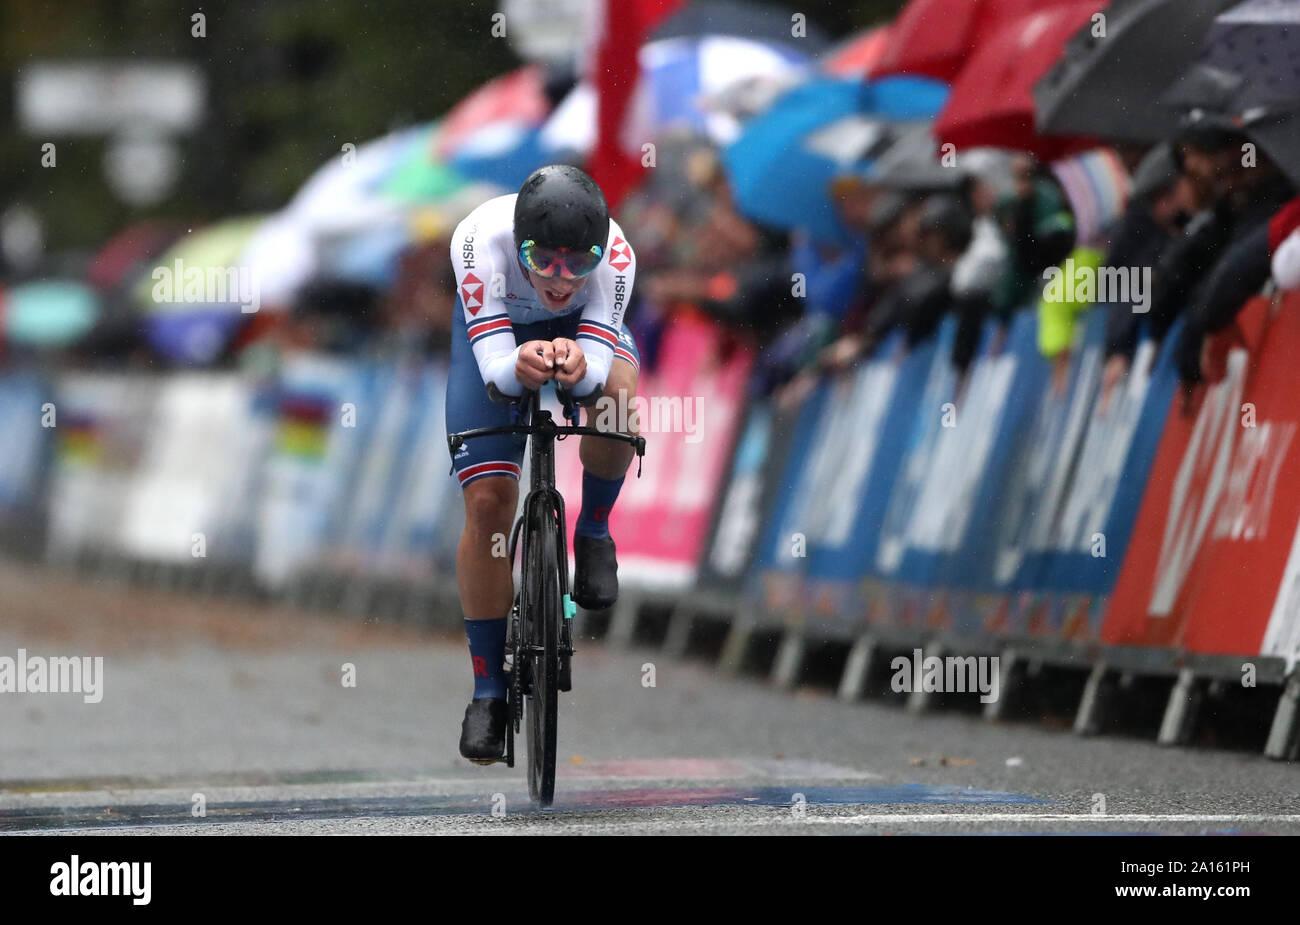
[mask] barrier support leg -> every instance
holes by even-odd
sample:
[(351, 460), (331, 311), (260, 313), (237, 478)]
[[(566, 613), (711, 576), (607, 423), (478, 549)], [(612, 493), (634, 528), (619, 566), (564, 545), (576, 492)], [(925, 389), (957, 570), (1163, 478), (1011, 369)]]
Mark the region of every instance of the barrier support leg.
[(1094, 666), (1085, 685), (1074, 723), (1074, 733), (1081, 735), (1092, 735), (1098, 732), (1101, 726), (1108, 699), (1107, 695), (1114, 683), (1109, 666), (1103, 661), (1099, 661)]
[(740, 673), (744, 665), (754, 628), (753, 619), (738, 614), (730, 627), (719, 658), (718, 671), (725, 676), (735, 676)]
[(1006, 714), (1008, 701), (1015, 695), (1016, 689), (1025, 676), (1026, 660), (1014, 650), (1009, 649), (1002, 652), (998, 666), (1001, 674), (997, 698), (985, 704), (983, 708), (983, 715), (985, 719), (992, 722), (1001, 720)]
[(1288, 679), (1283, 688), (1273, 720), (1265, 749), (1265, 756), (1277, 760), (1295, 760), (1300, 757), (1300, 672), (1294, 672)]
[(668, 629), (664, 645), (664, 653), (668, 658), (682, 658), (687, 652), (694, 622), (695, 610), (691, 604), (689, 594), (684, 594), (675, 602), (670, 613)]
[(1179, 673), (1176, 683), (1172, 686), (1157, 739), (1159, 745), (1184, 745), (1189, 739), (1200, 703), (1201, 697), (1194, 672), (1189, 668), (1182, 668)]
[(802, 633), (787, 630), (780, 645), (773, 668), (772, 681), (779, 689), (789, 690), (795, 686), (801, 673), (806, 646)]
[(839, 699), (846, 701), (854, 701), (861, 698), (869, 683), (871, 669), (878, 646), (874, 638), (869, 635), (862, 635), (857, 638), (850, 650), (837, 692)]
[[(905, 707), (907, 712), (917, 714), (925, 712), (934, 704), (934, 692), (926, 691), (921, 687), (911, 691), (908, 695)], [(925, 648), (928, 652), (941, 659), (945, 657), (945, 650), (942, 645), (937, 644)]]

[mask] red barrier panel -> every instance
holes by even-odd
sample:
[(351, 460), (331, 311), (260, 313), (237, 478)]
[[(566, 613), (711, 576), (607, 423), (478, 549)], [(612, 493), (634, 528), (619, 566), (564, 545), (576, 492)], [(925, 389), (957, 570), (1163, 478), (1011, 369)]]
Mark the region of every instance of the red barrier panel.
[(1183, 647), (1196, 653), (1259, 654), (1300, 518), (1300, 449), (1294, 439), (1300, 420), (1300, 367), (1292, 358), (1300, 337), (1300, 297), (1274, 303), (1263, 297), (1250, 302), (1238, 317), (1237, 331), (1215, 337), (1215, 354), (1223, 358), (1222, 378), (1197, 390), (1187, 407), (1181, 394), (1174, 397), (1131, 542), (1101, 633), (1105, 643)]

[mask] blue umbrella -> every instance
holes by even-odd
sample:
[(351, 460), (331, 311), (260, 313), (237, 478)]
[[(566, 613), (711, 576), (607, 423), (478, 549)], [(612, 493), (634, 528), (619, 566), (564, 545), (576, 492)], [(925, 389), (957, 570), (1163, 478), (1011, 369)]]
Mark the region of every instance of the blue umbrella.
[(488, 182), (511, 190), (517, 190), (533, 170), (554, 160), (553, 153), (545, 149), (541, 141), (539, 129), (516, 126), (505, 126), (500, 138), (485, 138), (474, 144), (465, 146), (451, 159), (450, 166), (468, 180)]
[(640, 53), (643, 78), (647, 84), (651, 101), (653, 127), (657, 131), (685, 128), (722, 144), (735, 140), (739, 131), (701, 107), (701, 101), (716, 96), (731, 87), (753, 81), (794, 82), (797, 76), (811, 68), (810, 49), (745, 38), (710, 36), (700, 38), (660, 40), (644, 46)]
[(872, 116), (888, 120), (915, 120), (933, 117), (946, 99), (946, 87), (932, 80), (903, 77), (865, 84), (857, 80), (819, 79), (794, 88), (768, 110), (747, 124), (741, 138), (723, 152), (737, 208), (759, 223), (785, 229), (803, 228), (819, 241), (836, 244), (845, 240), (846, 232), (830, 200), (829, 184), (837, 174), (866, 164), (848, 165), (819, 143), (835, 123)]
[(947, 84), (936, 80), (920, 77), (890, 77), (867, 83), (863, 89), (863, 104), (866, 111), (875, 116), (892, 121), (913, 121), (933, 118), (947, 101), (949, 90)]
[(174, 312), (152, 315), (145, 320), (145, 338), (157, 354), (176, 364), (188, 366), (200, 366), (210, 364), (222, 354), (240, 328), (250, 316), (231, 311), (228, 306), (195, 306), (183, 313)]
[(327, 278), (363, 284), (379, 289), (388, 289), (396, 279), (399, 258), (412, 241), (412, 235), (405, 222), (389, 224), (353, 235), (329, 247), (322, 259), (322, 275)]

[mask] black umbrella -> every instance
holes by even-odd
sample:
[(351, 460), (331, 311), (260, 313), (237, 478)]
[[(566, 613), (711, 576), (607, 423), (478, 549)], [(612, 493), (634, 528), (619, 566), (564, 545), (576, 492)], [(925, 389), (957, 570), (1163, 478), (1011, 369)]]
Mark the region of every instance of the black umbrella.
[(1165, 93), (1161, 100), (1182, 114), (1181, 128), (1217, 133), (1241, 135), (1256, 143), (1293, 183), (1300, 187), (1300, 101), (1280, 101), (1269, 98), (1268, 92), (1243, 78), (1240, 74), (1199, 63), (1192, 68)]
[(872, 180), (883, 186), (898, 189), (942, 190), (955, 188), (962, 181), (962, 173), (953, 167), (944, 166), (941, 162), (937, 143), (927, 122), (901, 126), (895, 139), (873, 163), (869, 175)]
[(811, 57), (818, 56), (830, 47), (830, 40), (822, 30), (808, 21), (804, 24), (806, 35), (798, 36), (793, 35), (793, 11), (781, 7), (738, 2), (738, 0), (696, 0), (663, 22), (651, 35), (652, 39), (724, 35), (789, 46)]
[(1293, 109), (1273, 108), (1266, 106), (1245, 112), (1243, 117), (1245, 121), (1244, 128), (1247, 137), (1256, 142), (1289, 179), (1296, 188), (1300, 190), (1300, 113)]
[(1040, 133), (1093, 136), (1115, 140), (1154, 144), (1177, 130), (1177, 115), (1159, 102), (1160, 93), (1194, 60), (1216, 15), (1231, 5), (1234, 0), (1115, 0), (1106, 12), (1104, 37), (1093, 36), (1094, 25), (1090, 22), (1071, 39), (1062, 58), (1035, 86), (1036, 125)]
[(1210, 30), (1201, 60), (1205, 63), (1238, 74), (1255, 87), (1258, 93), (1269, 100), (1286, 101), (1300, 100), (1300, 4), (1293, 0), (1247, 0), (1218, 17)]

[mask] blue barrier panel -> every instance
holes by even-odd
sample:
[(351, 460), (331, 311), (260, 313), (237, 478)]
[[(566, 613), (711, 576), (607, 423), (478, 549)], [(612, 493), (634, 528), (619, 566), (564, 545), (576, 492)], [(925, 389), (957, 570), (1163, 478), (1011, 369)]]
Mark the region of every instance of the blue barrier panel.
[(993, 345), (1001, 340), (992, 324), (986, 325), (980, 352), (960, 385), (948, 359), (956, 322), (946, 321), (925, 384), (881, 526), (881, 535), (860, 605), (870, 621), (912, 625), (953, 626), (946, 596), (935, 592), (974, 572), (976, 566), (966, 558), (996, 513), (995, 491), (1001, 468), (1024, 418), (1025, 396), (1035, 393), (1045, 371), (1035, 352), (1036, 322), (1031, 312), (1021, 312), (1015, 319), (996, 353)]
[(877, 556), (880, 530), (908, 443), (917, 423), (927, 380), (938, 356), (946, 363), (952, 331), (940, 331), (939, 335), (905, 352), (901, 335), (890, 338), (881, 347), (876, 358), (862, 366), (849, 389), (839, 391), (842, 399), (834, 427), (818, 454), (825, 471), (813, 484), (825, 484), (828, 491), (815, 497), (809, 527), (808, 595), (819, 619), (855, 624), (860, 614), (857, 583)]
[[(964, 528), (959, 505), (971, 506), (970, 483), (988, 453), (978, 445), (983, 437), (978, 428), (987, 426), (988, 412), (958, 414), (954, 399), (957, 380), (949, 359), (954, 326), (948, 318), (939, 331), (937, 350), (928, 369), (917, 411), (905, 440), (904, 455), (881, 523), (876, 555), (870, 565), (873, 575), (918, 586), (931, 586), (935, 570), (950, 545), (954, 545)], [(1005, 386), (995, 392), (989, 380), (997, 368), (982, 356), (972, 366), (967, 394), (973, 399), (967, 404), (983, 408), (992, 398), (1005, 397)]]
[[(900, 359), (892, 342), (852, 373), (819, 385), (790, 424), (777, 432), (770, 417), (752, 410), (732, 471), (736, 486), (723, 497), (739, 525), (757, 509), (744, 495), (760, 489), (771, 498), (749, 584), (770, 607), (810, 618), (826, 629), (852, 630), (874, 622), (980, 632), (1093, 636), (1127, 545), (1175, 382), (1168, 337), (1159, 357), (1152, 342), (1140, 343), (1130, 375), (1116, 386), (1105, 409), (1098, 400), (1104, 363), (1104, 310), (1090, 313), (1060, 385), (1054, 389), (1051, 364), (1038, 353), (1036, 314), (1019, 312), (1003, 339), (989, 323), (965, 384), (958, 383), (949, 358), (956, 322), (947, 318), (935, 338)], [(759, 480), (757, 458), (772, 447), (784, 447), (786, 458), (767, 480)]]
[(416, 461), (415, 451), (423, 418), (419, 406), (428, 400), (421, 368), (410, 365), (390, 362), (377, 365), (372, 377), (372, 390), (366, 411), (376, 417), (358, 471), (352, 501), (343, 525), (339, 549), (346, 563), (370, 573), (386, 572), (391, 564), (383, 561), (384, 547), (408, 470)]
[(249, 456), (232, 482), (222, 510), (213, 525), (208, 551), (210, 560), (226, 565), (251, 566), (254, 561), (258, 542), (260, 507), (267, 485), (267, 466), (273, 450), (279, 412), (280, 384), (275, 378), (267, 379), (249, 384), (246, 432), (240, 447)]
[(391, 364), (352, 358), (341, 360), (347, 367), (345, 378), (339, 383), (330, 434), (330, 452), (327, 463), (340, 483), (339, 490), (330, 496), (324, 515), (323, 541), (328, 549), (346, 549), (349, 525), (358, 498), (370, 491), (377, 491), (381, 486), (368, 486), (363, 483), (365, 467), (378, 432), (385, 421), (385, 412), (395, 375)]
[(799, 582), (806, 559), (792, 555), (793, 534), (799, 531), (798, 523), (807, 490), (801, 477), (807, 462), (818, 423), (831, 392), (830, 384), (822, 381), (805, 400), (787, 430), (774, 433), (772, 439), (787, 445), (785, 464), (774, 486), (775, 496), (755, 561), (756, 568), (751, 573), (750, 591), (772, 608), (787, 608), (797, 600)]
[[(1158, 352), (1155, 344), (1148, 340), (1139, 345), (1127, 380), (1118, 387), (1106, 415), (1095, 409), (1070, 489), (1064, 497), (1049, 551), (1045, 554), (1038, 585), (1061, 590), (1109, 594), (1113, 589), (1135, 526), (1136, 517), (1161, 438), (1170, 403), (1179, 385), (1173, 354), (1181, 329), (1181, 321), (1166, 337)], [(1105, 539), (1105, 557), (1093, 556), (1094, 537), (1099, 532)]]
[[(365, 397), (368, 393), (366, 371), (354, 362), (322, 355), (300, 354), (287, 357), (281, 369), (273, 443), (267, 464), (259, 510), (255, 571), (259, 578), (272, 587), (284, 587), (300, 567), (314, 563), (330, 537), (336, 536), (346, 499), (374, 419)], [(352, 405), (356, 417), (345, 419), (345, 405)]]
[[(1037, 402), (1049, 390), (1050, 368), (1037, 350), (1037, 321), (1033, 312), (1021, 312), (1011, 328), (1005, 350), (996, 357), (987, 354), (980, 359), (989, 373), (987, 394), (975, 378), (956, 410), (957, 425), (945, 434), (951, 444), (941, 458), (953, 468), (946, 476), (940, 463), (937, 484), (954, 483), (961, 485), (952, 514), (958, 516), (951, 534), (957, 545), (945, 544), (931, 582), (940, 587), (989, 590), (996, 549), (995, 542), (998, 526), (1005, 516), (1007, 498), (1012, 488), (1011, 461), (1019, 450), (1027, 444)], [(972, 458), (965, 449), (968, 442), (980, 445), (982, 452)], [(976, 629), (963, 620), (954, 620), (958, 629)]]
[(410, 462), (405, 473), (383, 543), (385, 558), (393, 562), (395, 571), (416, 579), (426, 577), (435, 569), (446, 569), (455, 562), (439, 561), (435, 555), (437, 539), (443, 519), (459, 492), (457, 481), (449, 473), (450, 459), (445, 438), (445, 394), (447, 374), (446, 364), (439, 362), (428, 366), (421, 371), (417, 405), (414, 410), (414, 439), (409, 452)]
[(761, 545), (766, 535), (765, 526), (772, 520), (790, 441), (779, 438), (793, 427), (795, 414), (779, 411), (771, 398), (750, 398), (745, 418), (730, 461), (698, 573), (697, 586), (704, 590), (742, 592), (764, 550)]
[(51, 437), (57, 417), (50, 421), (48, 427), (42, 424), (45, 403), (54, 401), (53, 389), (36, 371), (17, 370), (0, 375), (0, 445), (5, 449), (0, 455), (0, 514), (23, 517), (38, 505), (43, 467), (48, 464), (52, 448)]
[(1103, 361), (1105, 312), (1095, 310), (1089, 317), (1080, 348), (1073, 354), (1066, 388), (1058, 395), (1048, 386), (1030, 400), (1037, 400), (1032, 421), (1015, 449), (1007, 471), (1003, 502), (993, 541), (994, 553), (981, 587), (985, 589), (1022, 590), (1040, 586), (1043, 550), (1061, 501), (1070, 484), (1087, 431), (1100, 380)]

